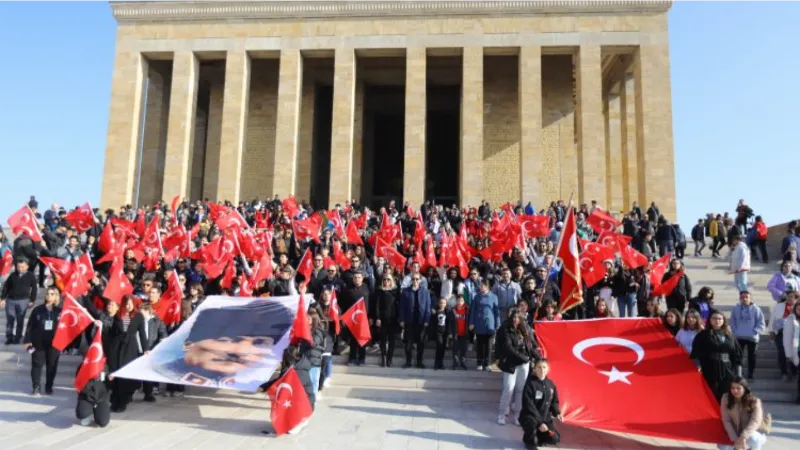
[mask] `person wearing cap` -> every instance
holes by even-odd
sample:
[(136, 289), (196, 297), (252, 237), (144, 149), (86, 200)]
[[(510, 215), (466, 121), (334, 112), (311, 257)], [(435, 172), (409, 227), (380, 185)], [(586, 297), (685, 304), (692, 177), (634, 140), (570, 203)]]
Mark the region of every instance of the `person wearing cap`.
[(747, 351), (748, 366), (747, 379), (752, 382), (754, 375), (754, 371), (756, 367), (756, 352), (760, 336), (766, 327), (764, 315), (761, 309), (753, 303), (751, 293), (747, 291), (741, 291), (739, 297), (739, 302), (732, 310), (729, 323), (732, 331), (742, 349)]
[(33, 307), (37, 297), (38, 287), (36, 279), (33, 273), (29, 271), (29, 266), (27, 258), (17, 258), (15, 265), (15, 271), (9, 275), (0, 293), (0, 307), (5, 307), (6, 317), (6, 345), (18, 344), (22, 341), (26, 309)]

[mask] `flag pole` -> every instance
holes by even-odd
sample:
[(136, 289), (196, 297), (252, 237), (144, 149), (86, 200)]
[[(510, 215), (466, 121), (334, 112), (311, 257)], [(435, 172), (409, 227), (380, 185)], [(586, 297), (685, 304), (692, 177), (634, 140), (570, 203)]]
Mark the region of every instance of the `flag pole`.
[[(556, 250), (554, 257), (548, 265), (548, 269), (545, 281), (542, 288), (542, 295), (543, 297), (547, 285), (550, 279), (550, 275), (552, 268), (553, 262), (557, 259), (558, 251), (559, 250), (563, 240), (563, 232), (559, 235), (559, 239), (555, 250)], [(568, 204), (570, 209), (574, 207), (572, 205), (573, 201), (574, 191), (570, 194), (570, 199)], [(567, 211), (569, 214), (569, 209)]]

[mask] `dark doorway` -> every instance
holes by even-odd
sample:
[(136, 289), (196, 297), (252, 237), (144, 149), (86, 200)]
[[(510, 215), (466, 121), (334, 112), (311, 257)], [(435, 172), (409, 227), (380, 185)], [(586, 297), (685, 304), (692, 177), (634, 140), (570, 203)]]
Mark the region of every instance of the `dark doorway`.
[(317, 86), (315, 91), (311, 174), (310, 203), (315, 209), (328, 207), (329, 198), (331, 151), (332, 123), (333, 91), (332, 86)]
[(448, 204), (457, 203), (459, 192), (460, 119), (460, 86), (436, 86), (428, 85), (426, 137), (426, 200), (431, 200), (441, 204)]
[(362, 143), (363, 154), (362, 163), (362, 202), (372, 207), (385, 206), (391, 200), (402, 203), (404, 168), (404, 113), (405, 91), (403, 86), (365, 86), (365, 92)]

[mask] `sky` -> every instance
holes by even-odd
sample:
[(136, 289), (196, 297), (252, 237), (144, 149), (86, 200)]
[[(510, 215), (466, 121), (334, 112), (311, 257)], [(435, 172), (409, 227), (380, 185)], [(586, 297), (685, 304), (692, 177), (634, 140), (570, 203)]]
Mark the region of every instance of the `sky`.
[[(797, 199), (798, 148), (796, 132), (800, 126), (796, 105), (800, 105), (800, 51), (799, 2), (689, 2), (677, 1), (669, 14), (678, 221), (686, 228), (707, 212), (732, 211), (740, 198), (744, 198), (768, 224), (776, 224), (800, 217), (800, 203)], [(71, 208), (88, 200), (97, 206), (100, 198), (113, 65), (116, 25), (106, 2), (0, 2), (0, 149), (0, 223), (35, 194), (42, 210), (54, 202)]]

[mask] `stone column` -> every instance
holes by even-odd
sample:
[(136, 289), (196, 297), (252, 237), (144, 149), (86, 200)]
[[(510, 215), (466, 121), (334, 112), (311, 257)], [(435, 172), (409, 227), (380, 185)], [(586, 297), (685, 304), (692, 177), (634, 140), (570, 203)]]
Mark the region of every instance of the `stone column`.
[(621, 100), (620, 95), (610, 92), (607, 99), (607, 123), (608, 129), (606, 146), (608, 150), (607, 161), (608, 166), (607, 171), (607, 185), (606, 196), (607, 208), (611, 211), (617, 212), (623, 210), (623, 178), (622, 153), (621, 104)]
[(299, 134), (297, 174), (295, 185), (295, 195), (300, 199), (310, 200), (312, 164), (313, 128), (315, 108), (315, 86), (313, 78), (308, 77), (304, 77), (301, 98), (300, 123)]
[(483, 160), (484, 156), (483, 139), (483, 116), (484, 112), (483, 79), (483, 47), (464, 47), (463, 52), (463, 68), (461, 110), (461, 150), (459, 165), (460, 172), (459, 183), (459, 201), (462, 206), (479, 206), (483, 195)]
[(281, 50), (279, 68), (278, 98), (274, 161), (273, 169), (274, 173), (272, 191), (273, 195), (279, 195), (283, 198), (295, 193), (295, 184), (297, 176), (297, 167), (302, 81), (302, 57), (299, 50), (293, 49), (289, 50)]
[(620, 96), (620, 113), (622, 121), (622, 151), (624, 190), (623, 195), (624, 208), (630, 208), (635, 200), (643, 205), (645, 200), (639, 198), (639, 183), (644, 181), (639, 179), (638, 162), (639, 154), (637, 144), (637, 137), (634, 77), (632, 73), (625, 72), (621, 83)]
[(602, 71), (601, 48), (596, 45), (582, 45), (579, 51), (577, 73), (578, 128), (577, 132), (579, 145), (578, 167), (579, 175), (578, 203), (588, 203), (592, 200), (596, 200), (605, 208), (609, 206), (601, 204), (606, 197), (606, 183), (605, 136), (602, 94)]
[(199, 61), (192, 51), (175, 52), (174, 58), (167, 135), (167, 144), (162, 195), (164, 201), (170, 201), (176, 194), (182, 198), (188, 197), (190, 161), (190, 156), (193, 152), (199, 71)]
[(246, 129), (249, 97), (250, 73), (250, 56), (243, 50), (236, 50), (227, 52), (220, 146), (219, 169), (216, 198), (218, 202), (228, 200), (235, 204), (239, 201), (241, 185), (241, 175), (242, 155), (246, 140), (245, 133)]
[(427, 52), (425, 48), (407, 48), (406, 53), (405, 113), (404, 159), (403, 201), (408, 202), (416, 209), (425, 201), (426, 169), (426, 73)]
[(335, 52), (333, 98), (330, 181), (329, 198), (329, 204), (332, 208), (337, 202), (342, 204), (352, 198), (353, 143), (354, 139), (353, 123), (354, 119), (354, 107), (356, 72), (356, 62), (354, 48), (337, 48)]
[(144, 83), (148, 69), (147, 60), (138, 52), (118, 52), (116, 55), (113, 76), (104, 170), (100, 204), (103, 209), (111, 208), (116, 210), (122, 205), (133, 203), (134, 184), (137, 154), (140, 146)]
[(368, 200), (364, 196), (365, 191), (371, 194), (372, 190), (372, 174), (365, 174), (363, 170), (364, 165), (371, 167), (372, 155), (368, 155), (364, 153), (364, 126), (365, 86), (363, 82), (357, 81), (355, 89), (353, 125), (353, 153), (352, 176), (352, 196), (363, 204)]
[(547, 199), (542, 197), (542, 157), (543, 153), (542, 128), (542, 87), (541, 46), (528, 46), (520, 48), (518, 69), (519, 75), (518, 103), (520, 126), (520, 194), (523, 205), (530, 201), (535, 208), (543, 208)]
[(636, 109), (637, 144), (641, 157), (639, 161), (640, 198), (644, 199), (641, 206), (645, 209), (650, 202), (655, 201), (661, 212), (668, 220), (676, 220), (675, 181), (672, 124), (671, 92), (668, 42), (665, 35), (657, 43), (640, 46), (635, 55), (635, 87)]
[(207, 123), (205, 147), (205, 162), (203, 186), (203, 197), (208, 198), (213, 201), (217, 201), (218, 186), (220, 175), (220, 148), (222, 128), (223, 104), (225, 93), (224, 73), (216, 74), (212, 72), (209, 77), (210, 86), (209, 97), (209, 108), (207, 118)]

